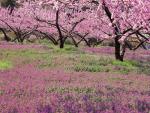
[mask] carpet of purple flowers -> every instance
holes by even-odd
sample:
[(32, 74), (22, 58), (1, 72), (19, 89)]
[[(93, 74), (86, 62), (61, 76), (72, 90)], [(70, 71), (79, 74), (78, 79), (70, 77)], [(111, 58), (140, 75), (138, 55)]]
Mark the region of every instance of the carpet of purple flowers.
[[(71, 67), (75, 63), (78, 57), (73, 54), (88, 54), (94, 53), (98, 58), (100, 55), (105, 56), (113, 57), (113, 53), (111, 48), (82, 48), (82, 50), (78, 50), (74, 52), (66, 52), (64, 49), (62, 53), (58, 50), (53, 51), (53, 48), (47, 49), (38, 45), (37, 46), (27, 45), (10, 45), (4, 44), (0, 46), (0, 59), (4, 61), (10, 61), (13, 65), (9, 68), (0, 70), (0, 113), (150, 113), (150, 78), (149, 74), (142, 73), (137, 73), (132, 71), (127, 74), (108, 72), (104, 71), (94, 72), (83, 71), (67, 70), (68, 69), (67, 65)], [(127, 52), (126, 59), (135, 60), (143, 64), (147, 63), (150, 59), (150, 51), (139, 50), (138, 52)], [(84, 53), (83, 50), (88, 52)], [(109, 64), (111, 66), (113, 65)]]

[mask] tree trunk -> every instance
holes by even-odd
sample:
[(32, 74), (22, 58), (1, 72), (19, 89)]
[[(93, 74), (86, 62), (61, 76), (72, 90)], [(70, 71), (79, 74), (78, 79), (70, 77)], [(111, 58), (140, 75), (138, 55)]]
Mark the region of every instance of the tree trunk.
[[(121, 44), (119, 43), (118, 37), (115, 38), (115, 58), (116, 58), (116, 60), (123, 61), (124, 58), (125, 48), (124, 46), (121, 48)], [(121, 49), (122, 49), (122, 50)]]
[(125, 47), (126, 46), (122, 47), (122, 52), (121, 50), (121, 46), (123, 46), (119, 43), (119, 39), (122, 38), (118, 35), (121, 34), (121, 29), (120, 31), (119, 23), (114, 23), (116, 24), (113, 23), (114, 19), (113, 17), (112, 19), (112, 14), (107, 6), (106, 5), (104, 0), (102, 6), (102, 7), (106, 14), (112, 24), (113, 29), (114, 27), (114, 32), (116, 36), (115, 39), (115, 56), (116, 60), (123, 61), (124, 56), (125, 52)]
[(74, 45), (76, 46), (74, 47), (78, 47), (78, 45), (76, 41), (73, 37), (71, 37)]
[(62, 33), (59, 25), (59, 10), (57, 10), (56, 15), (56, 27), (58, 31), (59, 35), (60, 43), (60, 48), (64, 48), (64, 43), (65, 41)]
[(6, 31), (5, 33), (4, 29), (0, 28), (0, 31), (2, 31), (4, 35), (4, 40), (8, 41), (7, 42), (11, 41), (11, 38), (7, 36)]
[(65, 40), (64, 42), (63, 37), (60, 37), (60, 48), (64, 48), (64, 44)]
[(20, 43), (23, 44), (24, 40), (24, 38), (20, 37)]
[(17, 41), (21, 44), (23, 44), (24, 39), (23, 39), (21, 34), (19, 33), (17, 33), (16, 36)]

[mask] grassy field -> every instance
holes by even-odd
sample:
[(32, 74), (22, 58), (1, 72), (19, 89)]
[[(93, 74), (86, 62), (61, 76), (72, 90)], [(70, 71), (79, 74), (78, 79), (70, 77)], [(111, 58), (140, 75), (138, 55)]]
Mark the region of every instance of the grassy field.
[(7, 44), (3, 45), (0, 45), (0, 113), (68, 113), (127, 113), (149, 113), (150, 109), (150, 57), (145, 57), (146, 55), (150, 55), (147, 51), (141, 50), (136, 53), (127, 52), (127, 56), (125, 62), (116, 61), (112, 52), (111, 48), (108, 47), (87, 48), (83, 47), (79, 48), (76, 48), (70, 45), (66, 45), (64, 49), (60, 49), (57, 47), (52, 45), (48, 46), (42, 45), (16, 45)]

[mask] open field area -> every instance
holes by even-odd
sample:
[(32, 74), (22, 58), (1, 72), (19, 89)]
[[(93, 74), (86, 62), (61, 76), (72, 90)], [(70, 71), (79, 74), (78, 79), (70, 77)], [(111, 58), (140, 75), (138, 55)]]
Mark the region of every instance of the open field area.
[(93, 48), (82, 47), (79, 49), (66, 44), (66, 48), (60, 49), (55, 46), (35, 45), (21, 45), (5, 43), (1, 43), (0, 46), (0, 107), (0, 113), (50, 113), (54, 112), (59, 113), (123, 113), (149, 113), (150, 109), (150, 51), (141, 50), (133, 52), (128, 51), (124, 62), (116, 61), (113, 55), (112, 56), (113, 50), (111, 47), (105, 48), (101, 47)]

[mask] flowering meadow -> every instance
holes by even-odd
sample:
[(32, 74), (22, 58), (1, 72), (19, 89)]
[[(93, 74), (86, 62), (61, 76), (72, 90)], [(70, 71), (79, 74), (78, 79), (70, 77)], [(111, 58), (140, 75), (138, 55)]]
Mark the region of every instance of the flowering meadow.
[[(3, 113), (149, 113), (150, 109), (150, 76), (149, 70), (150, 64), (150, 56), (143, 60), (140, 58), (146, 56), (148, 51), (140, 50), (134, 53), (129, 51), (127, 52), (129, 57), (124, 63), (115, 60), (113, 56), (111, 51), (112, 47), (105, 48), (101, 47), (93, 48), (82, 47), (82, 49), (76, 48), (69, 45), (62, 50), (54, 46), (36, 45), (26, 45), (1, 43), (0, 56), (0, 112)], [(145, 66), (147, 62), (147, 67), (141, 69), (140, 65), (141, 66), (145, 64)]]

